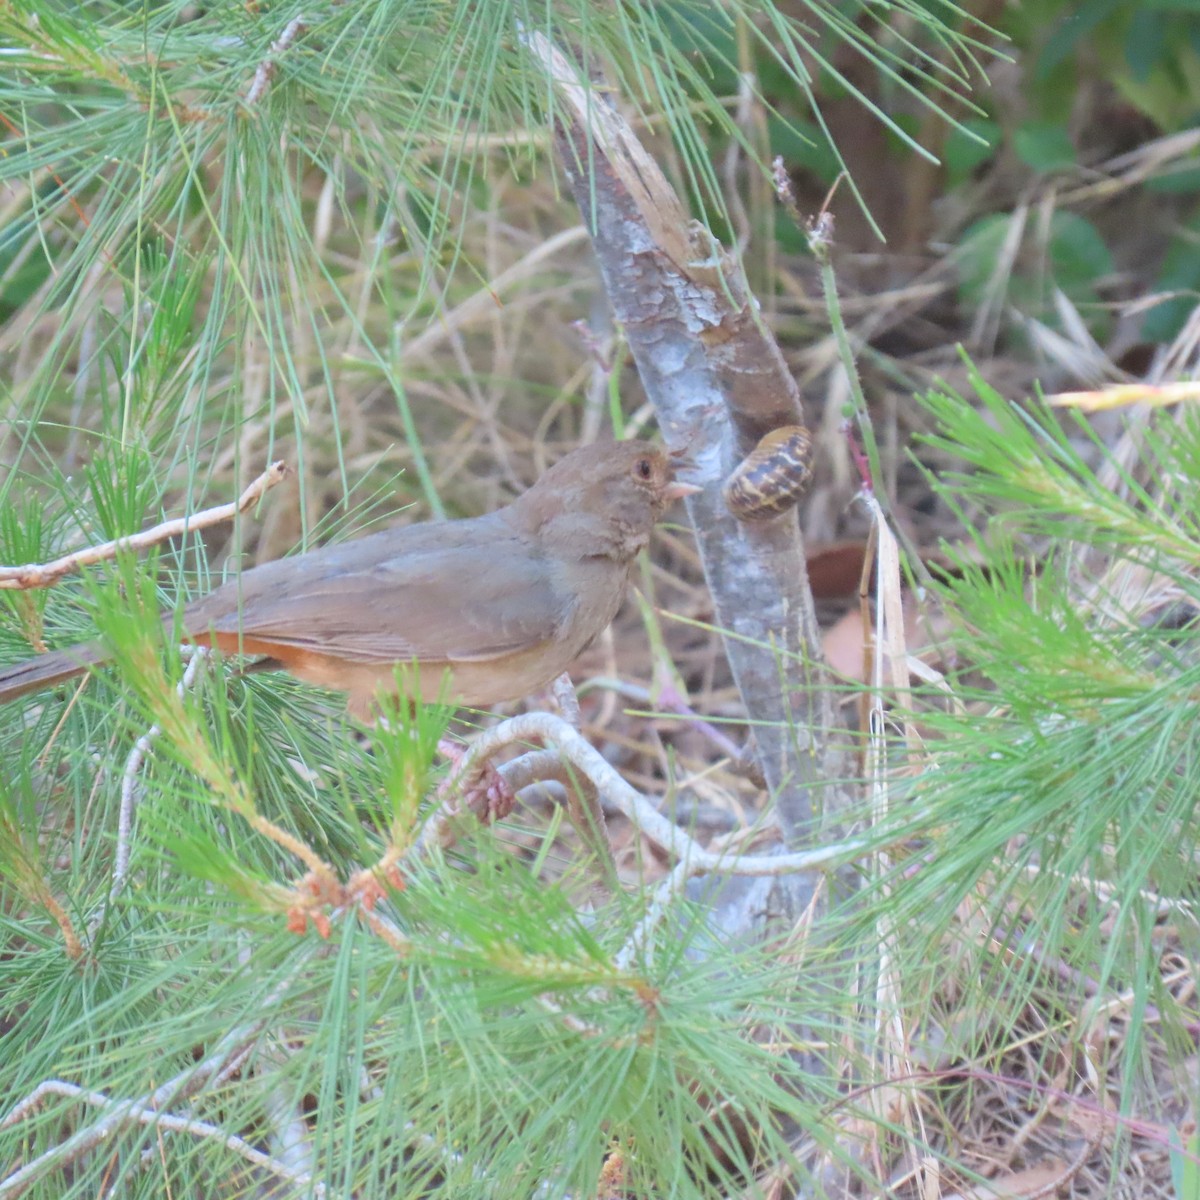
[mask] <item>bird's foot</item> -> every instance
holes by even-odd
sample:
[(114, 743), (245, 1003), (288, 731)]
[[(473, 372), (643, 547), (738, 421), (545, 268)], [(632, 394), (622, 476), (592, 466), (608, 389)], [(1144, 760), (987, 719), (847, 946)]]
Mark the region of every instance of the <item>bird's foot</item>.
[(452, 762), (451, 775), (439, 788), (440, 797), (444, 805), (453, 800), (448, 791), (452, 785), (458, 794), (458, 810), (469, 809), (482, 823), (491, 824), (508, 816), (516, 806), (516, 795), (496, 766), (488, 760), (475, 765), (465, 775), (458, 775), (457, 769), (466, 752), (462, 747), (445, 738), (438, 742), (438, 751)]

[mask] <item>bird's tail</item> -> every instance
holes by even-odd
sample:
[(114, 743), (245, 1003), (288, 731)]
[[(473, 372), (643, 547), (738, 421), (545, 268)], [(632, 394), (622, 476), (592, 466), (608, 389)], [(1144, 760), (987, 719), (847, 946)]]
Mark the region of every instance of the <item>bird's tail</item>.
[(14, 665), (0, 668), (0, 704), (11, 702), (29, 693), (53, 686), (83, 674), (90, 665), (103, 661), (107, 656), (102, 647), (93, 643), (83, 643), (60, 651), (44, 654)]

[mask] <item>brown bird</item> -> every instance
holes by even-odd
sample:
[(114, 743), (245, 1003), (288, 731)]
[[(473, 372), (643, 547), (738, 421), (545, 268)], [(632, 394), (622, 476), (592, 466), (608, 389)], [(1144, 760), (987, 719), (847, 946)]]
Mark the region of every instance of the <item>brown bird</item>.
[[(396, 693), (395, 665), (418, 664), (420, 695), (478, 708), (527, 695), (559, 676), (617, 614), (636, 555), (647, 545), (653, 526), (673, 500), (698, 489), (674, 480), (674, 463), (664, 450), (642, 440), (585, 446), (565, 456), (510, 506), (473, 518), (398, 527), (250, 569), (184, 609), (181, 622), (186, 640), (230, 653), (265, 656), (256, 667), (279, 667), (308, 682), (347, 692), (351, 713), (367, 720), (378, 692)], [(89, 642), (0, 669), (0, 704), (77, 676), (109, 656), (101, 645)]]

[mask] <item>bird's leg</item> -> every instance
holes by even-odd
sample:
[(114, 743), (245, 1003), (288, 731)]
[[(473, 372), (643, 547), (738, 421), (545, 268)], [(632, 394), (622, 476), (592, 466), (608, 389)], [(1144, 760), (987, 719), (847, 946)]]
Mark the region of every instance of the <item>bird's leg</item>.
[(554, 679), (551, 685), (551, 692), (564, 719), (574, 728), (578, 731), (582, 726), (582, 716), (579, 699), (569, 674), (565, 672)]

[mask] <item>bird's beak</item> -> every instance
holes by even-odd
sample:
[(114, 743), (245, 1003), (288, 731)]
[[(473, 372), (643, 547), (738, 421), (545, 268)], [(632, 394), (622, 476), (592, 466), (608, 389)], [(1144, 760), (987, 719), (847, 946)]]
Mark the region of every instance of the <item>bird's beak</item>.
[(681, 472), (695, 471), (697, 467), (695, 460), (690, 451), (694, 439), (694, 435), (686, 445), (669, 451), (668, 456), (672, 478), (672, 482), (668, 484), (663, 493), (665, 500), (668, 504), (703, 490), (700, 486), (683, 482), (675, 477)]
[(673, 481), (664, 488), (663, 493), (664, 499), (669, 503), (673, 502), (684, 497), (698, 493), (703, 490), (700, 486), (679, 481)]

